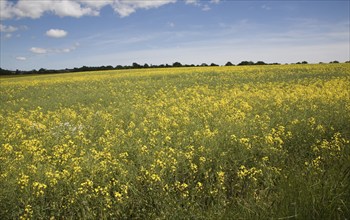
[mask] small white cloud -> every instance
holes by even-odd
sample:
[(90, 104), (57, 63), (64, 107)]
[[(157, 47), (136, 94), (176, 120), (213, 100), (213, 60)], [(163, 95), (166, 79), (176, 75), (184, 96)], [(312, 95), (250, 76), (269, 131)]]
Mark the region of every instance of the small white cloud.
[(18, 56), (17, 58), (16, 56), (16, 60), (23, 61), (27, 60), (27, 58), (22, 56)]
[(38, 54), (53, 54), (64, 53), (68, 53), (73, 51), (76, 50), (79, 45), (79, 43), (75, 43), (73, 46), (65, 48), (45, 48), (33, 47), (29, 50), (32, 52)]
[(262, 5), (261, 8), (267, 10), (271, 10), (271, 7), (266, 5)]
[(176, 27), (175, 26), (175, 23), (171, 22), (168, 22), (168, 26), (172, 28)]
[(208, 5), (204, 5), (202, 8), (203, 11), (208, 11), (212, 9), (208, 6)]
[(32, 52), (38, 54), (45, 54), (49, 51), (48, 50), (44, 48), (33, 47), (29, 50)]
[(185, 0), (186, 5), (187, 4), (190, 4), (198, 6), (200, 5), (199, 0)]
[[(13, 32), (19, 31), (23, 31), (28, 30), (28, 27), (24, 25), (17, 27), (9, 25), (9, 26), (1, 24), (0, 25), (0, 32), (6, 33), (4, 37), (8, 39), (9, 38), (11, 38), (14, 34)], [(19, 34), (15, 35), (18, 37), (21, 35)]]
[(7, 33), (5, 36), (5, 39), (8, 39), (12, 37), (12, 34), (11, 33)]
[[(207, 11), (211, 10), (210, 6), (208, 4), (204, 4), (203, 1), (197, 0), (185, 0), (185, 3), (188, 4), (193, 5), (202, 9), (202, 11)], [(221, 1), (219, 0), (212, 0), (208, 3), (215, 4), (217, 4)]]
[(138, 9), (146, 9), (157, 8), (170, 3), (174, 3), (177, 1), (175, 0), (162, 0), (142, 1), (135, 1), (119, 0), (121, 1), (116, 1), (112, 4), (111, 5), (115, 12), (117, 12), (121, 17), (125, 17), (128, 16), (133, 13)]
[(0, 32), (4, 32), (8, 33), (17, 31), (18, 29), (19, 28), (9, 25), (11, 26), (5, 26), (7, 25), (0, 24)]
[(60, 38), (65, 37), (68, 33), (66, 31), (59, 29), (51, 29), (47, 31), (46, 34), (47, 36), (55, 38)]
[(62, 52), (67, 53), (71, 52), (71, 48), (65, 48), (61, 50)]
[(57, 49), (53, 52), (57, 53), (68, 53), (74, 51), (77, 47), (78, 46), (73, 46), (69, 48)]
[(79, 43), (75, 43), (74, 45), (68, 48), (58, 49), (58, 52), (61, 53), (68, 53), (73, 51), (77, 49), (77, 48), (80, 44)]

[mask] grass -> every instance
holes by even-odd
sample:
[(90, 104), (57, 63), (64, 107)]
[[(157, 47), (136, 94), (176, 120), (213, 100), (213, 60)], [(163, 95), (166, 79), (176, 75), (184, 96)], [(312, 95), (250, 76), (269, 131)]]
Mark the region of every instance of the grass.
[(350, 64), (324, 64), (320, 65), (299, 65), (154, 69), (92, 72), (0, 78), (1, 93), (0, 102), (0, 165), (0, 215), (2, 219), (63, 219), (79, 218), (88, 219), (305, 219), (344, 219), (350, 216), (350, 98)]

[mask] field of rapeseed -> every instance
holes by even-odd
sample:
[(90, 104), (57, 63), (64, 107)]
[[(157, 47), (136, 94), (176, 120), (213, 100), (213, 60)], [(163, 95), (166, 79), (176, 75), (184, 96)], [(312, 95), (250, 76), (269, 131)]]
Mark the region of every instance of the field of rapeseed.
[(302, 65), (153, 69), (93, 72), (0, 78), (0, 219), (242, 219), (344, 219), (350, 216), (350, 64), (325, 64), (321, 65)]

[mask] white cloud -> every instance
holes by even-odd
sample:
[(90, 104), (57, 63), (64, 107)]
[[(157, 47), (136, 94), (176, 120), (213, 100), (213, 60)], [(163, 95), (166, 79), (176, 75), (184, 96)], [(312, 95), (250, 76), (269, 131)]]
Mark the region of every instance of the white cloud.
[(95, 1), (89, 0), (80, 0), (78, 1), (90, 7), (97, 8), (95, 9), (100, 9), (104, 7), (113, 3), (115, 1), (113, 0), (93, 0)]
[[(198, 6), (201, 6), (201, 3), (204, 1), (198, 0), (185, 0), (185, 1), (186, 4), (190, 4)], [(212, 4), (216, 4), (220, 3), (220, 0), (210, 0), (209, 4), (210, 3)]]
[[(52, 13), (61, 17), (69, 16), (78, 18), (84, 16), (98, 16), (102, 7), (109, 6), (121, 17), (126, 17), (140, 9), (148, 9), (157, 8), (170, 3), (174, 3), (178, 0), (98, 0), (47, 0), (38, 0), (32, 1), (24, 0), (20, 0), (16, 3), (6, 0), (0, 0), (0, 19), (23, 18), (28, 17), (34, 19), (40, 18), (45, 13)], [(206, 4), (202, 5), (200, 0), (185, 0), (185, 4), (191, 4), (202, 8), (205, 12), (211, 8)], [(208, 3), (216, 4), (220, 2), (220, 0), (212, 0)]]
[(98, 1), (84, 0), (57, 0), (53, 1), (45, 0), (38, 0), (32, 1), (24, 0), (20, 0), (16, 3), (11, 2), (7, 0), (0, 0), (0, 19), (23, 18), (28, 17), (33, 19), (40, 18), (45, 12), (50, 12), (61, 17), (68, 16), (77, 18), (88, 15), (91, 16), (96, 16), (100, 14), (100, 9), (108, 5), (110, 5), (116, 13), (117, 13), (122, 17), (128, 16), (134, 12), (139, 9), (147, 9), (156, 8), (170, 3), (174, 3), (178, 0), (102, 0)]
[[(0, 25), (0, 32), (7, 33), (2, 37), (5, 39), (9, 39), (13, 37), (14, 35), (14, 32), (24, 30), (28, 30), (28, 27), (24, 25), (16, 27), (14, 26), (9, 25), (9, 26), (1, 24)], [(17, 34), (14, 36), (18, 37), (20, 37), (20, 34)]]
[(27, 58), (22, 56), (18, 56), (17, 58), (16, 56), (16, 60), (23, 61), (27, 60)]
[[(33, 19), (40, 18), (45, 13), (50, 12), (61, 17), (68, 16), (72, 17), (93, 16), (99, 15), (101, 9), (106, 6), (111, 6), (116, 13), (123, 17), (128, 16), (139, 9), (146, 9), (157, 8), (170, 3), (174, 3), (178, 0), (101, 0), (97, 1), (87, 0), (46, 0), (38, 0), (32, 1), (24, 0), (20, 0), (16, 3), (11, 2), (8, 0), (0, 0), (0, 19), (23, 18), (28, 17)], [(185, 0), (185, 4), (191, 4), (200, 7), (205, 11), (210, 9), (206, 3), (203, 7), (200, 0)], [(212, 0), (208, 3), (213, 3), (217, 4), (221, 0)]]
[(12, 34), (11, 33), (7, 33), (5, 36), (6, 39), (8, 39), (12, 37)]
[(88, 4), (84, 4), (84, 6), (80, 3), (76, 1), (62, 0), (53, 1), (45, 0), (36, 0), (34, 1), (20, 0), (15, 4), (6, 0), (1, 0), (0, 3), (1, 8), (0, 9), (0, 19), (21, 18), (28, 17), (34, 19), (39, 18), (46, 12), (51, 12), (58, 16), (65, 17), (63, 16), (80, 17), (86, 15), (98, 15), (98, 10), (94, 7), (88, 6)]
[(11, 26), (5, 26), (7, 25), (0, 24), (0, 32), (4, 32), (8, 33), (17, 31), (18, 29), (19, 28), (9, 25)]
[(45, 54), (49, 51), (48, 50), (44, 48), (33, 47), (29, 50), (32, 52), (38, 54)]
[(199, 0), (185, 0), (185, 3), (188, 4), (199, 5)]
[(167, 25), (172, 28), (174, 28), (175, 27), (175, 23), (173, 22), (168, 22)]
[[(187, 4), (190, 4), (200, 8), (203, 10), (201, 11), (207, 11), (211, 10), (210, 6), (207, 4), (203, 4), (203, 0), (202, 2), (199, 0), (185, 0), (186, 5)], [(208, 3), (215, 4), (217, 4), (221, 1), (219, 0), (212, 0)]]
[(65, 48), (61, 50), (62, 52), (67, 53), (71, 52), (71, 49), (69, 48)]
[(266, 5), (262, 5), (261, 8), (267, 10), (271, 10), (271, 7)]
[(67, 32), (63, 30), (59, 29), (51, 29), (47, 31), (46, 34), (47, 36), (55, 38), (61, 38), (66, 36), (67, 34)]
[(117, 12), (121, 17), (125, 17), (133, 13), (138, 9), (146, 9), (157, 8), (164, 5), (171, 3), (175, 3), (177, 1), (175, 0), (155, 0), (151, 1), (147, 0), (141, 1), (121, 0), (114, 0), (112, 7), (116, 13)]
[[(13, 37), (14, 36), (14, 32), (22, 30), (27, 30), (28, 28), (28, 27), (23, 25), (18, 27), (13, 26), (9, 25), (9, 26), (1, 24), (0, 25), (0, 32), (7, 33), (2, 37), (5, 39), (9, 39)], [(20, 34), (15, 35), (18, 37), (20, 37)]]
[(37, 18), (41, 17), (41, 16), (44, 12), (52, 7), (53, 3), (49, 1), (44, 1), (40, 0), (34, 1), (26, 1), (20, 0), (22, 1), (18, 1), (16, 5), (15, 5), (11, 8), (15, 17), (20, 17), (18, 18), (25, 17), (29, 17), (34, 19)]
[(208, 6), (208, 5), (204, 5), (202, 8), (203, 11), (208, 11), (212, 9)]
[(99, 15), (99, 11), (94, 8), (90, 7), (82, 7), (82, 5), (77, 2), (65, 0), (61, 0), (63, 1), (57, 1), (53, 2), (54, 4), (53, 3), (54, 8), (50, 9), (57, 15), (62, 17), (66, 16), (77, 17), (77, 18), (81, 17), (85, 15), (95, 16)]
[(41, 54), (51, 54), (64, 53), (68, 53), (73, 51), (77, 49), (77, 47), (81, 44), (77, 43), (72, 46), (67, 48), (58, 48), (54, 49), (50, 48), (44, 48), (34, 47), (30, 48), (30, 50), (32, 53)]
[(8, 19), (13, 17), (13, 3), (7, 1), (3, 1), (1, 0), (0, 3), (0, 19)]
[(55, 53), (68, 53), (73, 51), (76, 50), (79, 45), (79, 43), (76, 43), (75, 45), (68, 48), (64, 48), (52, 50), (49, 50)]

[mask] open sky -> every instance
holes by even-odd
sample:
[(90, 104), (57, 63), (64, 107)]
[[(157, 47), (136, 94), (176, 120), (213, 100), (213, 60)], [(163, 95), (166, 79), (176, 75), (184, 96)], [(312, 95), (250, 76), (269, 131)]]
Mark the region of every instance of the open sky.
[(350, 47), (349, 0), (338, 1), (334, 0), (326, 1), (246, 1), (224, 0), (72, 0), (0, 0), (1, 68), (27, 70), (43, 68), (50, 69), (59, 69), (85, 66), (118, 65), (130, 65), (134, 62), (141, 64), (171, 64), (177, 61), (186, 64), (216, 63), (222, 65), (229, 61), (236, 64), (244, 60), (286, 63), (291, 63), (305, 60), (311, 63), (335, 61), (343, 62), (350, 59)]

